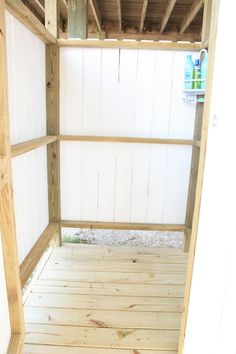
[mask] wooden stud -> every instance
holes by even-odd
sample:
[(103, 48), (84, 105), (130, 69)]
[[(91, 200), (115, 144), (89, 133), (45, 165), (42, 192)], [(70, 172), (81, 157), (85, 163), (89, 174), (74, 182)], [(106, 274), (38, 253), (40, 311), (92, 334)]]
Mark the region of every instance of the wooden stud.
[(189, 145), (191, 146), (195, 144), (194, 140), (184, 139), (179, 139), (157, 138), (149, 138), (135, 137), (131, 137), (99, 136), (95, 136), (73, 135), (59, 135), (58, 138), (61, 141), (80, 141), (101, 142), (110, 142), (131, 143), (135, 143), (154, 144), (158, 144), (185, 145)]
[(43, 254), (47, 247), (50, 241), (58, 231), (59, 229), (59, 224), (55, 223), (50, 223), (46, 228), (38, 239), (35, 244), (27, 255), (23, 262), (21, 263), (20, 268), (20, 276), (22, 288), (24, 287), (27, 281), (30, 277)]
[(68, 26), (69, 38), (77, 38), (86, 39), (87, 37), (87, 33), (88, 11), (88, 4), (87, 0), (68, 0)]
[(157, 231), (170, 231), (183, 232), (185, 229), (185, 225), (175, 224), (159, 224), (137, 223), (115, 222), (106, 222), (86, 221), (62, 220), (61, 222), (61, 226), (64, 227), (79, 228), (102, 229), (106, 229), (129, 230), (143, 230), (152, 231), (150, 230)]
[(170, 17), (177, 0), (169, 0), (168, 5), (167, 3), (166, 9), (164, 15), (162, 19), (160, 31), (160, 33), (164, 33), (162, 32), (164, 31)]
[[(209, 39), (210, 31), (211, 15), (212, 7), (212, 0), (205, 0), (204, 3), (204, 10), (202, 28), (202, 43), (205, 43), (206, 45), (206, 41), (207, 43)], [(207, 44), (207, 48), (208, 47), (208, 43)]]
[(204, 0), (195, 0), (190, 9), (190, 10), (185, 17), (182, 22), (180, 28), (180, 34), (183, 34), (192, 22), (200, 10), (204, 3)]
[(213, 1), (212, 11), (210, 36), (209, 46), (208, 75), (206, 85), (206, 89), (204, 110), (203, 115), (202, 134), (201, 147), (199, 161), (199, 166), (197, 182), (194, 210), (192, 228), (191, 240), (190, 244), (189, 257), (186, 281), (185, 294), (184, 304), (183, 309), (183, 314), (180, 335), (179, 347), (178, 354), (184, 354), (184, 344), (187, 321), (191, 287), (192, 283), (192, 279), (194, 263), (195, 250), (196, 246), (198, 226), (200, 209), (201, 201), (201, 196), (203, 184), (204, 170), (206, 152), (207, 140), (207, 136), (209, 123), (211, 104), (211, 99), (213, 76), (215, 57), (216, 40), (218, 19), (220, 0)]
[(118, 29), (121, 33), (122, 31), (122, 13), (121, 0), (116, 0), (117, 2), (118, 18)]
[[(200, 151), (199, 147), (194, 145), (192, 149), (192, 153), (191, 170), (189, 184), (188, 198), (186, 211), (185, 224), (186, 228), (185, 232), (184, 247), (184, 251), (188, 252), (190, 243), (193, 217), (195, 200), (198, 171)], [(202, 103), (197, 103), (196, 108), (195, 122), (194, 131), (194, 141), (200, 141), (201, 139), (202, 120), (204, 104)]]
[(59, 8), (57, 0), (48, 0), (46, 1), (45, 2), (45, 26), (48, 31), (55, 37), (57, 38), (58, 36), (58, 31), (59, 25), (58, 27), (59, 17)]
[(37, 138), (24, 142), (12, 145), (11, 148), (11, 157), (14, 157), (25, 153), (32, 150), (49, 144), (56, 141), (57, 140), (57, 136), (45, 136), (43, 137)]
[(1, 169), (0, 173), (5, 182), (0, 191), (0, 224), (4, 263), (8, 301), (11, 330), (11, 339), (9, 348), (9, 352), (13, 352), (14, 348), (16, 354), (20, 353), (22, 348), (24, 333), (24, 325), (22, 301), (21, 288), (19, 273), (19, 268), (17, 247), (15, 222), (12, 187), (11, 154), (9, 136), (8, 92), (7, 91), (7, 76), (6, 53), (5, 9), (5, 1), (0, 1), (0, 87), (0, 125), (1, 129), (0, 150), (0, 165)]
[(140, 32), (142, 32), (144, 28), (144, 26), (146, 15), (147, 8), (148, 4), (148, 0), (143, 0), (143, 4), (141, 17), (140, 24), (140, 29), (139, 27)]
[(151, 42), (129, 41), (118, 40), (114, 41), (100, 40), (101, 41), (95, 40), (71, 40), (59, 39), (57, 42), (59, 47), (73, 47), (96, 48), (116, 48), (139, 49), (168, 50), (189, 51), (197, 51), (201, 50), (201, 43), (185, 43), (181, 42), (177, 43), (173, 42)]
[(51, 43), (56, 43), (56, 39), (44, 26), (35, 16), (23, 3), (22, 1), (18, 0), (6, 0), (6, 9), (9, 11), (32, 32), (37, 36), (44, 42), (48, 44)]
[[(59, 120), (59, 49), (57, 45), (48, 45), (46, 48), (46, 82), (47, 120), (47, 135), (57, 135), (60, 133)], [(59, 222), (61, 217), (60, 194), (60, 149), (59, 142), (55, 141), (47, 146), (48, 166), (48, 189), (49, 211), (49, 222)], [(61, 246), (61, 231), (60, 228), (51, 245), (54, 246)]]
[(102, 30), (102, 22), (101, 15), (98, 5), (97, 0), (89, 0), (90, 5), (96, 22), (99, 32), (103, 31)]

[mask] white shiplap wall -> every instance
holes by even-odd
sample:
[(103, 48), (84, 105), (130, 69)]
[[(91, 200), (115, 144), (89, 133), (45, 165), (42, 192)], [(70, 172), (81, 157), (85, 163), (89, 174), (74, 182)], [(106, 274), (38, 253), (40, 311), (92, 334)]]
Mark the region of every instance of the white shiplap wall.
[[(186, 53), (181, 52), (119, 49), (95, 49), (61, 48), (60, 86), (61, 134), (97, 135), (141, 137), (178, 138), (192, 139), (195, 113), (195, 105), (183, 101), (183, 76)], [(61, 171), (62, 219), (71, 219), (101, 221), (113, 221), (167, 223), (184, 223), (191, 158), (191, 146), (176, 146), (114, 143), (64, 142), (61, 145)]]
[[(35, 138), (46, 134), (46, 106), (45, 83), (45, 45), (33, 34), (8, 12), (6, 12), (7, 46), (8, 86), (10, 125), (10, 133), (11, 144), (13, 144)], [(13, 177), (13, 186), (19, 259), (21, 263), (48, 223), (47, 178), (47, 169), (46, 148), (43, 147), (12, 159)]]

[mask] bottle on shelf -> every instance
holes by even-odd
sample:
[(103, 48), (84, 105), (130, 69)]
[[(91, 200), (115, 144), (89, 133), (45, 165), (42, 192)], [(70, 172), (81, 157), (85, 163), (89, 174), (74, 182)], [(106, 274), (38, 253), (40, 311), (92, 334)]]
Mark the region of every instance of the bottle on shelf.
[(192, 79), (193, 79), (192, 85), (192, 89), (201, 89), (201, 74), (200, 59), (196, 59), (195, 62), (193, 73)]
[(185, 84), (185, 90), (188, 90), (192, 88), (192, 83), (191, 81), (193, 77), (194, 65), (192, 58), (191, 54), (187, 55), (187, 58), (185, 66), (185, 78), (184, 76)]
[(200, 56), (201, 58), (201, 54), (204, 53), (204, 55), (203, 59), (201, 63), (201, 86), (200, 88), (204, 90), (205, 90), (206, 86), (207, 67), (208, 61), (208, 52), (204, 49), (200, 52)]

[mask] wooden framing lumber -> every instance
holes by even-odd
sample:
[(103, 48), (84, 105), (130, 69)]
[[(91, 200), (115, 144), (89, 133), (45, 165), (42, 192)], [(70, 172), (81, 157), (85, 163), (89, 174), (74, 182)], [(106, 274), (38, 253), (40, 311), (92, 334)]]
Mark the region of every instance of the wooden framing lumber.
[(88, 4), (87, 0), (68, 0), (68, 26), (69, 38), (77, 38), (86, 39), (87, 37), (87, 32), (88, 25), (87, 27), (88, 19)]
[(32, 32), (44, 42), (47, 44), (52, 43), (56, 43), (56, 39), (44, 26), (26, 6), (25, 6), (21, 0), (6, 0), (6, 9), (9, 11), (21, 22)]
[(121, 33), (122, 31), (122, 13), (121, 0), (116, 0), (117, 2), (118, 19), (118, 29)]
[(24, 335), (24, 324), (21, 286), (19, 274), (19, 268), (17, 247), (15, 221), (12, 188), (11, 154), (9, 136), (8, 92), (7, 91), (7, 75), (6, 52), (6, 40), (5, 17), (5, 1), (0, 1), (0, 88), (0, 126), (1, 130), (0, 143), (0, 167), (1, 169), (0, 174), (5, 181), (5, 182), (0, 191), (0, 237), (2, 244), (7, 293), (11, 332), (11, 342), (9, 348), (9, 352), (16, 354), (20, 354), (22, 347)]
[[(193, 146), (192, 152), (191, 169), (189, 184), (188, 196), (186, 212), (185, 223), (186, 228), (185, 232), (184, 247), (184, 251), (188, 252), (190, 243), (193, 217), (195, 200), (196, 194), (196, 187), (197, 183), (198, 171), (200, 151), (199, 147), (197, 144)], [(201, 140), (202, 121), (203, 115), (203, 110), (204, 104), (197, 102), (196, 109), (195, 121), (194, 132), (194, 139), (200, 142)]]
[[(48, 45), (46, 48), (46, 95), (47, 117), (47, 135), (57, 135), (60, 133), (59, 120), (59, 49), (57, 45)], [(61, 217), (60, 194), (60, 150), (59, 141), (55, 141), (47, 146), (48, 174), (48, 191), (49, 213), (49, 222), (59, 222)], [(61, 242), (60, 228), (54, 239), (54, 245), (60, 246)]]
[(42, 137), (36, 138), (28, 141), (12, 145), (11, 148), (11, 157), (14, 157), (23, 154), (27, 152), (45, 145), (51, 144), (51, 143), (56, 141), (57, 140), (57, 136), (44, 136)]
[(20, 266), (20, 276), (22, 289), (30, 277), (39, 261), (47, 247), (48, 246), (50, 241), (58, 231), (59, 229), (59, 224), (57, 223), (50, 223), (43, 232), (34, 245)]
[(208, 43), (210, 32), (211, 15), (212, 7), (212, 0), (205, 0), (204, 3), (203, 24), (202, 22), (202, 43), (204, 43), (208, 48)]
[(143, 0), (143, 4), (140, 23), (140, 29), (139, 27), (140, 32), (142, 32), (144, 28), (144, 26), (146, 15), (147, 8), (148, 4), (148, 0)]
[(102, 22), (101, 15), (98, 5), (97, 0), (89, 0), (90, 6), (92, 10), (97, 26), (100, 33), (102, 30)]
[(203, 183), (205, 161), (207, 142), (207, 138), (210, 115), (211, 105), (211, 98), (213, 78), (214, 66), (215, 58), (216, 40), (218, 20), (220, 1), (218, 0), (213, 2), (212, 11), (210, 30), (208, 65), (208, 73), (206, 85), (205, 103), (203, 115), (202, 133), (200, 154), (199, 161), (199, 166), (196, 190), (196, 194), (193, 217), (192, 229), (187, 272), (184, 303), (182, 321), (180, 335), (179, 347), (178, 354), (184, 354), (184, 344), (186, 329), (187, 322), (191, 288), (194, 263), (194, 259), (196, 246), (198, 227), (199, 217), (201, 202), (201, 198)]
[(116, 48), (139, 49), (144, 49), (163, 50), (192, 51), (199, 51), (201, 48), (201, 43), (196, 43), (174, 42), (154, 42), (130, 41), (116, 40), (112, 41), (104, 40), (71, 40), (59, 39), (57, 42), (59, 47), (73, 47), (96, 48)]
[(183, 232), (185, 229), (185, 225), (177, 224), (159, 224), (137, 223), (115, 222), (106, 222), (86, 221), (61, 220), (61, 227), (76, 228), (80, 228), (101, 229), (105, 229), (128, 230), (135, 230), (158, 231), (170, 231)]
[(194, 145), (194, 141), (193, 140), (183, 139), (179, 139), (157, 138), (151, 138), (133, 137), (103, 136), (95, 136), (73, 135), (59, 135), (58, 138), (61, 141), (80, 141), (101, 142), (110, 142), (131, 143), (136, 143), (153, 144), (157, 144), (186, 145), (190, 145), (190, 146)]
[(48, 0), (46, 1), (45, 2), (45, 26), (48, 31), (56, 38), (58, 37), (58, 32), (59, 12), (59, 8), (58, 1), (56, 0)]
[(183, 34), (192, 22), (200, 10), (204, 3), (204, 0), (195, 0), (190, 9), (190, 10), (185, 17), (182, 22), (180, 28), (180, 34)]
[(169, 1), (166, 7), (165, 13), (162, 19), (160, 30), (160, 33), (163, 33), (170, 17), (177, 0), (169, 0)]

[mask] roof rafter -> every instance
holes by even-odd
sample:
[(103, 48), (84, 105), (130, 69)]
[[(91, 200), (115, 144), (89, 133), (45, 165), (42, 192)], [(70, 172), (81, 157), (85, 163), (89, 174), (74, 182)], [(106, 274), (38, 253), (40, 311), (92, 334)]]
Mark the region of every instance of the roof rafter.
[(97, 0), (89, 0), (90, 5), (96, 22), (98, 29), (101, 33), (102, 30), (102, 24), (101, 15), (98, 5)]
[(166, 8), (164, 15), (162, 19), (160, 31), (160, 33), (164, 33), (162, 32), (164, 31), (169, 19), (175, 5), (177, 0), (169, 0), (169, 1)]
[(192, 5), (189, 12), (187, 14), (183, 20), (180, 27), (180, 34), (183, 34), (192, 22), (200, 10), (204, 3), (204, 0), (195, 0)]
[(140, 23), (140, 32), (142, 32), (144, 27), (144, 23), (145, 21), (147, 8), (148, 4), (148, 0), (144, 0), (143, 3), (141, 18)]

